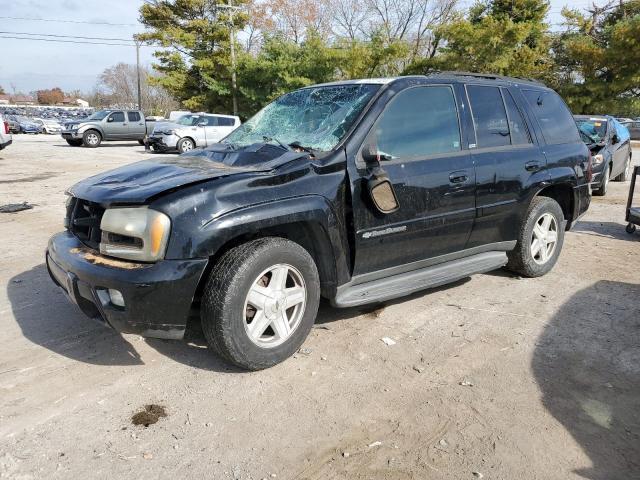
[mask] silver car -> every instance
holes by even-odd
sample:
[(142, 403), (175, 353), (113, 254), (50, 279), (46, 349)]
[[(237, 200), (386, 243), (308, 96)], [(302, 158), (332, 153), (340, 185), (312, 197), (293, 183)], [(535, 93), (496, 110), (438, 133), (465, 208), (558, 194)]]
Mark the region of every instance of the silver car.
[(10, 132), (9, 125), (8, 121), (0, 114), (0, 151), (12, 143), (12, 136)]
[(34, 118), (33, 120), (40, 128), (40, 133), (53, 134), (60, 134), (62, 130), (62, 126), (56, 120), (43, 118)]
[(154, 151), (178, 150), (181, 154), (197, 147), (205, 147), (216, 143), (225, 137), (241, 124), (239, 117), (230, 115), (195, 113), (191, 113), (182, 116), (174, 123), (159, 122), (155, 127), (148, 141)]

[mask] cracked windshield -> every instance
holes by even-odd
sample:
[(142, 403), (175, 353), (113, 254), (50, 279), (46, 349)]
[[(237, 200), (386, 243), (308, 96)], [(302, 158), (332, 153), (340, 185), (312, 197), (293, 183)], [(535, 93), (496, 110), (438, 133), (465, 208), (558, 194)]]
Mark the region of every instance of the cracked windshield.
[(580, 132), (583, 137), (586, 136), (590, 143), (599, 143), (605, 138), (607, 130), (607, 121), (598, 119), (580, 120), (580, 119), (576, 121)]
[(267, 142), (319, 151), (329, 151), (342, 139), (360, 112), (380, 86), (373, 84), (356, 84), (302, 89), (282, 96), (264, 108), (225, 139), (224, 143), (243, 146), (261, 142)]

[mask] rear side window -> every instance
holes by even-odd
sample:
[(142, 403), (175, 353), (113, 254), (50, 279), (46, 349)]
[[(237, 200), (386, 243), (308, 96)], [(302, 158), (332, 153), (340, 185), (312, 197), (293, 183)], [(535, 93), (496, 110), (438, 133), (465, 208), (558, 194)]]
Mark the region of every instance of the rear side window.
[(205, 117), (206, 121), (206, 126), (219, 126), (218, 119), (218, 117), (212, 116), (207, 116)]
[(542, 133), (547, 144), (562, 144), (580, 142), (580, 138), (578, 132), (577, 127), (573, 118), (567, 107), (559, 95), (552, 91), (528, 90), (521, 90), (527, 100), (540, 126)]
[(493, 87), (469, 85), (467, 91), (472, 112), (476, 133), (476, 140), (477, 148), (496, 147), (511, 145), (507, 116), (501, 94), (499, 88)]
[(125, 119), (124, 114), (123, 112), (115, 112), (111, 114), (110, 118), (112, 122), (124, 122)]
[(127, 114), (129, 122), (136, 122), (140, 121), (140, 114), (137, 112), (128, 112)]
[(218, 125), (221, 126), (234, 126), (235, 122), (236, 121), (232, 118), (224, 117), (218, 117)]
[(531, 138), (524, 119), (513, 98), (508, 90), (502, 89), (503, 96), (507, 112), (509, 123), (509, 127), (512, 145), (519, 145), (531, 143)]
[(452, 89), (448, 86), (430, 86), (428, 87), (416, 87), (405, 90), (395, 96), (382, 114), (374, 129), (377, 140), (378, 151), (391, 156), (392, 159), (400, 158), (407, 159), (417, 158), (459, 151), (461, 149), (459, 124), (455, 99)]

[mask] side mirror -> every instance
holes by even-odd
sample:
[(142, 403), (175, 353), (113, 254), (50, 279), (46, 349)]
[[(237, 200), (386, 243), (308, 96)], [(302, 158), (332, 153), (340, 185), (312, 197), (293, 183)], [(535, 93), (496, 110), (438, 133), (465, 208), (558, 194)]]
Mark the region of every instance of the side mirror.
[(207, 122), (208, 121), (204, 120), (200, 122), (196, 125), (202, 127), (207, 126)]
[(114, 120), (114, 118), (113, 117), (109, 117), (107, 120), (108, 123), (112, 123)]
[(612, 143), (614, 144), (619, 143), (620, 140), (617, 134), (614, 133), (612, 136)]
[(399, 208), (399, 203), (392, 184), (386, 174), (379, 176), (374, 176), (368, 180), (368, 185), (369, 193), (377, 209), (384, 214), (388, 214), (397, 211)]

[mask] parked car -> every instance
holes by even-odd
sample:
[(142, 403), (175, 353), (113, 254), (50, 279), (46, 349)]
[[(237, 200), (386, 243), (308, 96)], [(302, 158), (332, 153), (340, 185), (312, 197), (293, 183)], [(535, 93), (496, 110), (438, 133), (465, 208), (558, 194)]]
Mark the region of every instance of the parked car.
[(205, 147), (216, 143), (226, 136), (241, 124), (239, 117), (226, 115), (197, 113), (182, 116), (174, 123), (161, 122), (156, 125), (148, 139), (150, 146), (156, 151), (178, 150), (181, 154), (187, 152), (197, 147)]
[(632, 152), (629, 131), (613, 117), (605, 115), (601, 116), (576, 115), (575, 118), (579, 131), (584, 142), (589, 148), (593, 156), (592, 162), (593, 176), (592, 188), (595, 195), (604, 196), (607, 192), (610, 179), (617, 181), (626, 181), (630, 179)]
[(4, 118), (2, 114), (0, 114), (0, 150), (5, 148), (12, 143), (12, 137), (9, 126), (9, 122)]
[(20, 133), (20, 122), (16, 119), (15, 115), (6, 115), (5, 120), (8, 124), (9, 129), (12, 134), (16, 133)]
[(56, 120), (45, 118), (34, 118), (33, 122), (39, 126), (40, 133), (53, 134), (60, 134), (62, 130), (62, 126)]
[(152, 129), (155, 122), (147, 123), (143, 112), (138, 110), (101, 110), (91, 115), (88, 119), (77, 122), (69, 122), (65, 123), (61, 134), (68, 144), (74, 146), (84, 145), (85, 147), (94, 148), (98, 147), (102, 141), (137, 140), (141, 145), (149, 132), (147, 128)]
[(39, 134), (40, 130), (39, 126), (30, 119), (26, 117), (19, 115), (14, 115), (10, 117), (13, 125), (10, 124), (10, 128), (12, 131), (12, 133), (26, 133)]
[(505, 266), (524, 277), (539, 277), (552, 269), (561, 251), (565, 234), (590, 205), (590, 154), (565, 103), (553, 90), (533, 81), (494, 76), (445, 73), (436, 75), (348, 81), (306, 87), (279, 97), (216, 145), (176, 157), (146, 160), (88, 178), (70, 188), (64, 232), (52, 236), (45, 258), (51, 277), (87, 315), (96, 317), (118, 330), (153, 337), (182, 339), (190, 312), (198, 311), (210, 347), (225, 359), (247, 369), (263, 369), (286, 359), (300, 347), (314, 323), (321, 295), (339, 308), (381, 302)]
[(630, 122), (626, 122), (622, 124), (626, 127), (629, 132), (631, 140), (640, 140), (640, 120), (637, 119)]

